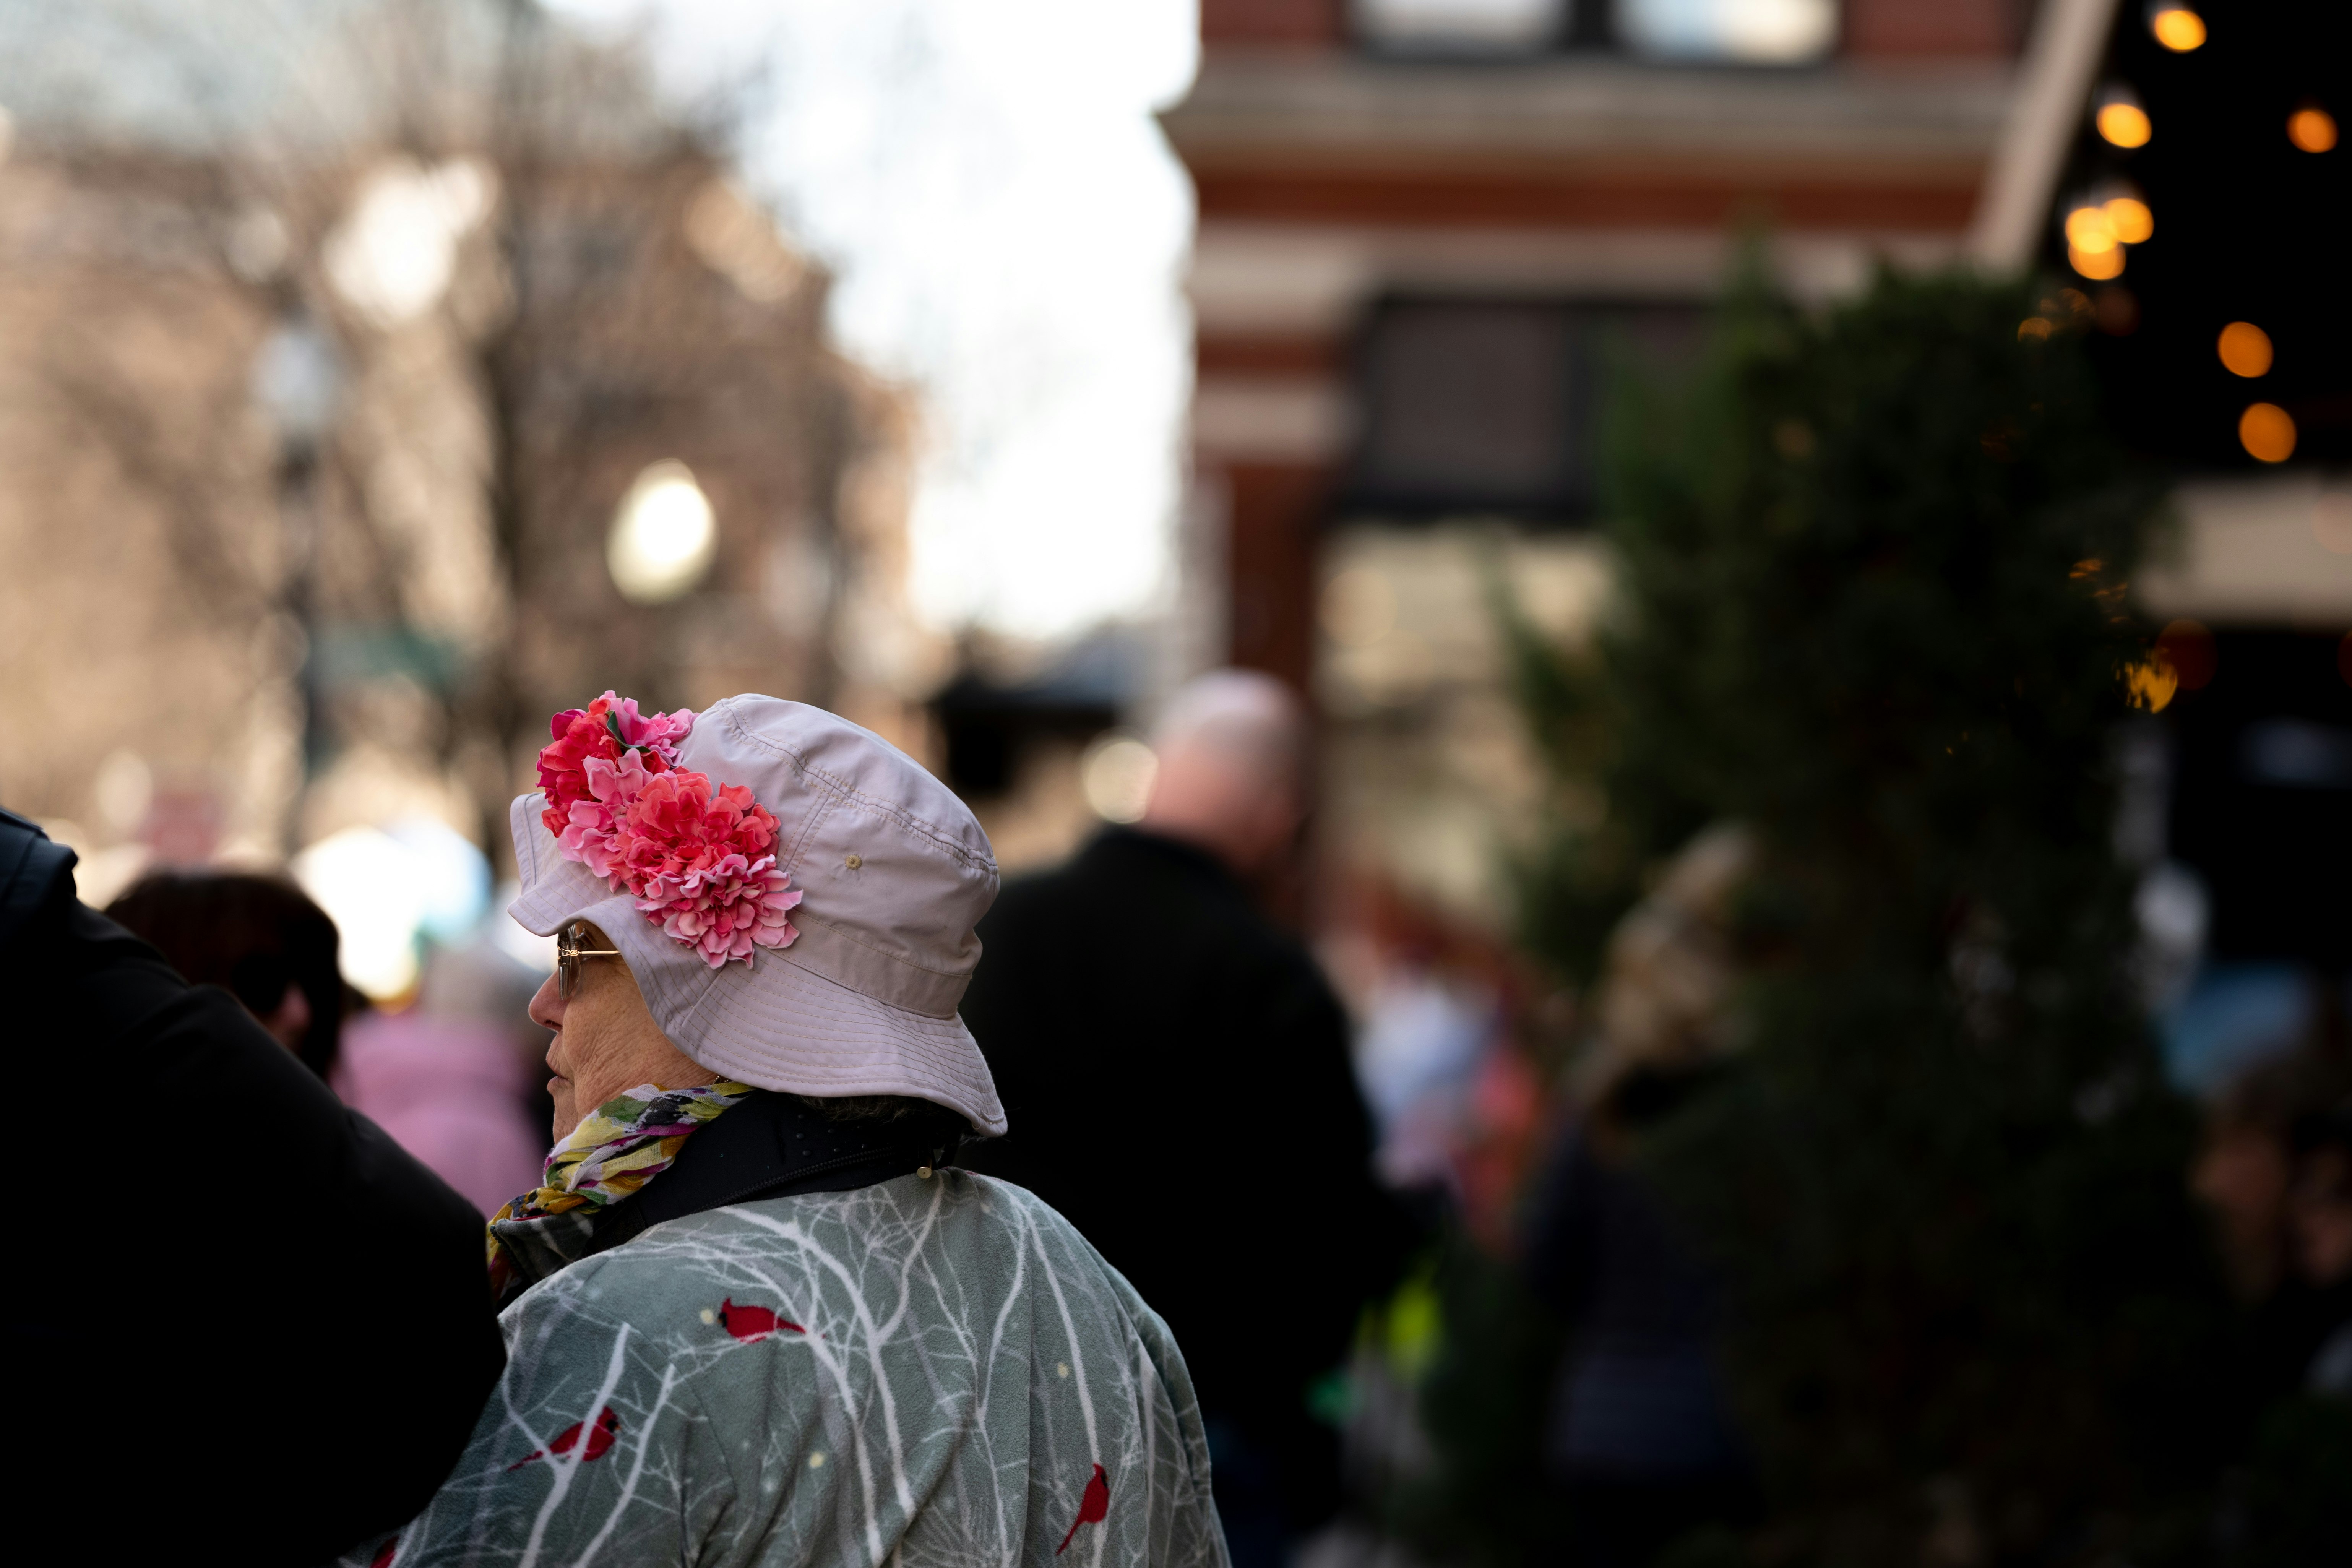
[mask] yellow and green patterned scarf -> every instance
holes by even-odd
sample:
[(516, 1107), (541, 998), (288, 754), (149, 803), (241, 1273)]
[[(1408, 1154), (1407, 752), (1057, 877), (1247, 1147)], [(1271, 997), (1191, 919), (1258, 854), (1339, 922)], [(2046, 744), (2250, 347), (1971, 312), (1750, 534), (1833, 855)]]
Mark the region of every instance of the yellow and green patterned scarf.
[(722, 1079), (707, 1086), (668, 1089), (651, 1084), (639, 1086), (597, 1107), (546, 1157), (543, 1184), (507, 1203), (492, 1218), (487, 1234), (488, 1258), (495, 1289), (502, 1285), (507, 1269), (495, 1227), (501, 1221), (538, 1218), (592, 1205), (602, 1206), (634, 1194), (674, 1162), (688, 1136), (753, 1091), (751, 1086)]

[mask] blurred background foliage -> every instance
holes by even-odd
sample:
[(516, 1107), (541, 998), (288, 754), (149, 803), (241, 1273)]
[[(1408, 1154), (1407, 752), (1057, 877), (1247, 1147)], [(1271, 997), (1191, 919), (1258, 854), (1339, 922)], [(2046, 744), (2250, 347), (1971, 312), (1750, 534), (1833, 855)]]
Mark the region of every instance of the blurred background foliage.
[[(1727, 916), (1734, 976), (1718, 1029), (1662, 1059), (1610, 1062), (1602, 1028), (1582, 1064), (1588, 1100), (1633, 1069), (1679, 1084), (1639, 1126), (1634, 1156), (1724, 1281), (1729, 1377), (1762, 1489), (1761, 1521), (1742, 1536), (1703, 1532), (1670, 1557), (1773, 1563), (2323, 1561), (2335, 1521), (2281, 1520), (2221, 1541), (2214, 1510), (2342, 1451), (2326, 1414), (2273, 1418), (2249, 1468), (2257, 1414), (2231, 1391), (2228, 1303), (2184, 1183), (2195, 1117), (2158, 1071), (2136, 978), (2131, 868), (2116, 855), (2115, 741), (2154, 632), (2126, 608), (2123, 587), (2162, 522), (2162, 493), (2104, 428), (2070, 313), (2028, 282), (1883, 274), (1861, 298), (1814, 316), (1773, 297), (1754, 270), (1721, 312), (1706, 368), (1680, 386), (1619, 378), (1606, 528), (1621, 570), (1621, 613), (1590, 651), (1562, 650), (1516, 623), (1517, 689), (1562, 783), (1601, 783), (1608, 807), (1597, 824), (1560, 827), (1520, 872), (1526, 940), (1566, 977), (1590, 988), (1622, 918), (1708, 825), (1737, 825), (1748, 847)], [(1450, 1558), (1499, 1562), (1550, 1556), (1573, 1522), (1539, 1504), (1542, 1395), (1561, 1337), (1503, 1262), (1457, 1248), (1438, 1268), (1446, 1331), (1422, 1392), (1435, 1458), (1397, 1510), (1407, 1534)]]

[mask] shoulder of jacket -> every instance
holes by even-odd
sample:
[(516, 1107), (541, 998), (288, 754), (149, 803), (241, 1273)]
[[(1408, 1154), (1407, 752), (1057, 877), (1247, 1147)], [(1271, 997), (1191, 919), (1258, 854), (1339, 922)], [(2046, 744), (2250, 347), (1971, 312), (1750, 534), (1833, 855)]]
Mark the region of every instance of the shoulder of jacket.
[(1126, 1279), (1066, 1216), (1030, 1189), (1002, 1178), (960, 1170), (954, 1179), (973, 1184), (985, 1223), (1016, 1246), (1036, 1246), (1049, 1265), (1094, 1272), (1117, 1289), (1129, 1304), (1130, 1312), (1149, 1310)]
[(501, 1316), (509, 1321), (546, 1317), (601, 1319), (645, 1331), (665, 1324), (671, 1309), (698, 1299), (689, 1270), (680, 1268), (675, 1249), (644, 1247), (646, 1232), (625, 1244), (578, 1259), (543, 1279), (512, 1300)]

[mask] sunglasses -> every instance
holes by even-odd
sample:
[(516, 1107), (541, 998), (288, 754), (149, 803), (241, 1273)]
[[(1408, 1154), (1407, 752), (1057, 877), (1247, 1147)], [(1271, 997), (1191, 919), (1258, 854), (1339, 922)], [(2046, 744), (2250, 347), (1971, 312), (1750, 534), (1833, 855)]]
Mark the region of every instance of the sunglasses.
[(622, 956), (617, 950), (587, 948), (581, 944), (586, 940), (585, 928), (576, 925), (565, 928), (558, 936), (557, 957), (559, 998), (568, 1001), (577, 993), (584, 960), (589, 958), (605, 956)]

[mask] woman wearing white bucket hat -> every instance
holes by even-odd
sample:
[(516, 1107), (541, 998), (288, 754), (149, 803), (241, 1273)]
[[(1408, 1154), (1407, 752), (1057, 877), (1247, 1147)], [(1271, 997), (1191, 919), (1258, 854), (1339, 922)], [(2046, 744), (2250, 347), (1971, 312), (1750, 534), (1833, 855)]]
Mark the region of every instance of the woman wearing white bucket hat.
[(1184, 1363), (1160, 1320), (1064, 1220), (1025, 1191), (953, 1168), (961, 1134), (1005, 1130), (993, 1083), (955, 1008), (980, 953), (971, 930), (994, 897), (998, 875), (984, 834), (955, 795), (887, 742), (821, 710), (757, 695), (728, 699), (705, 712), (648, 715), (609, 692), (587, 709), (557, 715), (540, 765), (542, 792), (516, 801), (512, 821), (523, 890), (510, 910), (530, 931), (558, 937), (562, 963), (531, 1007), (551, 1029), (559, 1142), (543, 1184), (491, 1221), (489, 1247), (510, 1362), (461, 1462), (429, 1507), (393, 1539), (357, 1543), (352, 1563), (1045, 1563), (1069, 1552), (1087, 1564), (1223, 1564), (1205, 1445)]

